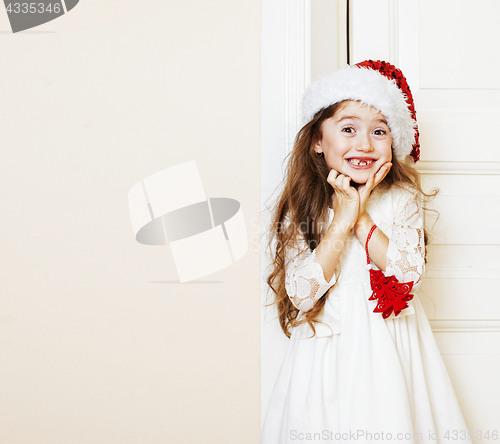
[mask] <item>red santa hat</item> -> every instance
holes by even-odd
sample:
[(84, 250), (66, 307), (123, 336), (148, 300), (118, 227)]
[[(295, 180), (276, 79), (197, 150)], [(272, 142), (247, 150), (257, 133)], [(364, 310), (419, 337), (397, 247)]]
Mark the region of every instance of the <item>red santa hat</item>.
[(346, 100), (354, 100), (373, 107), (380, 111), (387, 120), (393, 140), (393, 150), (396, 157), (402, 160), (410, 155), (414, 162), (418, 162), (420, 153), (419, 135), (413, 99), (409, 86), (401, 70), (387, 62), (381, 61), (366, 60), (355, 65), (344, 68), (321, 78), (312, 84), (305, 92), (302, 103), (302, 118), (304, 124), (312, 120), (319, 111), (333, 104)]

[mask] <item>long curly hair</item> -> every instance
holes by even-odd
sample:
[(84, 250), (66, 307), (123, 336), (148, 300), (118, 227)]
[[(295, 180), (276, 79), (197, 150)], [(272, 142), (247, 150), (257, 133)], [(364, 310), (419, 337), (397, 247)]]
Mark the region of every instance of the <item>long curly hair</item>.
[[(333, 196), (334, 190), (326, 180), (330, 170), (323, 156), (318, 157), (313, 148), (313, 138), (321, 138), (321, 126), (324, 121), (334, 116), (344, 102), (338, 102), (318, 112), (311, 121), (301, 128), (295, 139), (293, 150), (285, 158), (286, 165), (281, 194), (274, 204), (269, 208), (271, 212), (270, 235), (267, 247), (272, 258), (271, 271), (266, 281), (274, 294), (274, 302), (266, 305), (276, 304), (281, 328), (287, 337), (291, 337), (291, 328), (306, 322), (312, 327), (314, 337), (316, 332), (314, 325), (316, 318), (325, 305), (327, 296), (321, 297), (310, 311), (306, 312), (304, 317), (297, 319), (299, 311), (292, 303), (285, 289), (285, 249), (287, 245), (301, 235), (312, 252), (317, 247), (327, 229), (328, 211)], [(423, 192), (418, 171), (411, 165), (398, 160), (393, 152), (392, 167), (384, 179), (377, 187), (388, 189), (393, 186), (404, 187), (409, 186), (418, 191), (419, 198), (427, 200), (434, 197), (438, 192), (437, 188), (429, 194)], [(424, 242), (428, 243), (428, 234), (424, 231)], [(284, 223), (286, 217), (289, 223)]]

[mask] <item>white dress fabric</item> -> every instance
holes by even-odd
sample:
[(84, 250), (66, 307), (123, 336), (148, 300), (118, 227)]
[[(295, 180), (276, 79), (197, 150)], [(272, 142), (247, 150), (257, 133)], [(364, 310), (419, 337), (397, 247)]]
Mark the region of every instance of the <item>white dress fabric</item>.
[[(424, 310), (415, 292), (425, 268), (422, 210), (414, 192), (393, 187), (390, 192), (379, 192), (375, 189), (367, 204), (367, 212), (389, 239), (386, 275), (395, 275), (399, 282), (414, 281), (413, 298), (397, 317), (393, 314), (385, 321), (380, 313), (373, 313), (377, 301), (368, 301), (372, 293), (364, 247), (351, 232), (340, 258), (340, 266), (329, 283), (325, 280), (321, 266), (302, 238), (287, 248), (286, 289), (292, 302), (302, 313), (311, 309), (316, 301), (328, 291), (327, 301), (318, 318), (324, 323), (315, 323), (315, 337), (307, 322), (293, 328), (284, 359), (268, 407), (259, 444), (276, 444), (326, 442), (345, 442), (368, 443), (388, 441), (408, 443), (429, 443), (472, 442), (467, 436), (467, 428), (451, 382)], [(334, 210), (329, 210), (331, 223)]]

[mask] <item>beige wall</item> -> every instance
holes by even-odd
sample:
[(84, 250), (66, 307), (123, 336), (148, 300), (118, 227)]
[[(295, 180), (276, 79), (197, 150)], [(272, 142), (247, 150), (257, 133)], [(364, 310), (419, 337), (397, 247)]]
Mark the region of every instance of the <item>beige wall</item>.
[(178, 1), (84, 0), (62, 18), (20, 34), (11, 34), (6, 15), (0, 13), (1, 169), (2, 290), (0, 300), (0, 442), (7, 444), (77, 444), (256, 443), (260, 427), (260, 275), (258, 245), (254, 243), (244, 258), (229, 268), (192, 283), (180, 284), (169, 248), (151, 247), (135, 243), (128, 211), (127, 193), (136, 182), (159, 170), (195, 159), (208, 197), (231, 197), (241, 202), (251, 241), (255, 238), (255, 221), (259, 219), (260, 175), (260, 1)]

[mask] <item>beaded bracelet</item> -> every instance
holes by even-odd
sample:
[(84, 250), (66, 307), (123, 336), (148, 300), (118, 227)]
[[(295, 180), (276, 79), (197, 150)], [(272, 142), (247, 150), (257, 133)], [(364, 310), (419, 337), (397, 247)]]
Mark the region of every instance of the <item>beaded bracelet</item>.
[(367, 237), (365, 247), (367, 260), (367, 264), (370, 265), (370, 261), (368, 249), (368, 243), (373, 233), (377, 227), (375, 224), (374, 224), (369, 232), (369, 233)]

